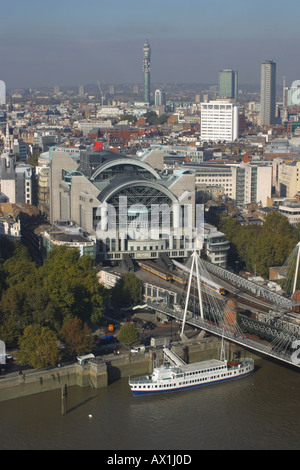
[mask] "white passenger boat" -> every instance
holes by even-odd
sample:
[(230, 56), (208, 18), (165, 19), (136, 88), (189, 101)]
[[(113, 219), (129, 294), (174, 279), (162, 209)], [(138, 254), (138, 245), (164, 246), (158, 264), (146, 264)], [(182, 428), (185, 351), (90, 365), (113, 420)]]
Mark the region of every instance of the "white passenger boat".
[(134, 396), (156, 394), (191, 389), (241, 378), (250, 375), (254, 370), (254, 361), (251, 357), (238, 361), (230, 361), (213, 359), (190, 364), (186, 364), (181, 358), (168, 348), (164, 348), (164, 363), (162, 366), (153, 368), (153, 374), (129, 379), (129, 385)]

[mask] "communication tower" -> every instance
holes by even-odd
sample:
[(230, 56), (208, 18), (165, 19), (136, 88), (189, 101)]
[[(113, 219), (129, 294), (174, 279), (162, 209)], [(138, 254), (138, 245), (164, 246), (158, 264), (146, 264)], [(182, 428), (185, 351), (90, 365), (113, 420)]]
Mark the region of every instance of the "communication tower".
[(143, 62), (144, 82), (144, 101), (148, 103), (150, 103), (150, 65), (151, 49), (148, 41), (147, 39), (145, 45), (144, 43), (143, 54)]

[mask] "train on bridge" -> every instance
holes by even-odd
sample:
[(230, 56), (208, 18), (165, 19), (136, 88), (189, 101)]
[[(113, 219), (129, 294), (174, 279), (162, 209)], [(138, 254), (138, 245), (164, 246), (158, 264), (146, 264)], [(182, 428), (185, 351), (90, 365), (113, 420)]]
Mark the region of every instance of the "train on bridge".
[(138, 261), (138, 265), (143, 269), (157, 276), (166, 281), (170, 282), (174, 281), (184, 285), (187, 284), (187, 279), (184, 279), (179, 275), (161, 267), (156, 264), (156, 263), (149, 261), (143, 260), (145, 261)]
[[(183, 265), (174, 261), (176, 268), (176, 272), (165, 269), (159, 266), (155, 262), (149, 261), (144, 260), (142, 261), (138, 261), (138, 265), (143, 269), (169, 282), (176, 282), (185, 286), (188, 282), (188, 278), (190, 271)], [(226, 293), (225, 287), (211, 280), (201, 276), (200, 281), (201, 285), (219, 294), (223, 295), (227, 294)], [(192, 277), (196, 280), (196, 275)]]
[[(226, 290), (224, 286), (220, 284), (219, 284), (212, 280), (202, 275), (200, 275), (200, 283), (205, 287), (219, 294), (224, 295), (226, 294)], [(173, 261), (178, 272), (179, 271), (184, 277), (188, 277), (190, 273), (190, 271), (187, 267), (180, 263), (174, 260)], [(194, 274), (192, 279), (196, 280), (196, 275)]]

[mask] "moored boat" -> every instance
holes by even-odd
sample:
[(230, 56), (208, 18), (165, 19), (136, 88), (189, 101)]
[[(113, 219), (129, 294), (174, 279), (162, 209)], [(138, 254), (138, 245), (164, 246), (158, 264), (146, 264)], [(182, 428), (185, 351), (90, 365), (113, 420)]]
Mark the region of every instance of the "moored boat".
[(191, 364), (187, 364), (170, 349), (164, 347), (164, 364), (159, 367), (154, 367), (152, 374), (136, 378), (129, 378), (129, 385), (134, 396), (155, 394), (186, 390), (237, 379), (250, 375), (254, 370), (254, 360), (251, 358), (246, 358), (239, 361), (232, 361), (212, 359)]

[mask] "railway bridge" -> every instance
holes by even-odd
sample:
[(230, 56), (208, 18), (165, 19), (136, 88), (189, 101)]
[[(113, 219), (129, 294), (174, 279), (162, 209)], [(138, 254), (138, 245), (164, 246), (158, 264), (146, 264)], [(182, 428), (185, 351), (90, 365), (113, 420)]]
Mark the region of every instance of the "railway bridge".
[[(198, 329), (226, 339), (252, 351), (298, 368), (300, 367), (300, 360), (298, 356), (298, 349), (300, 357), (300, 325), (296, 321), (292, 322), (284, 313), (291, 308), (293, 304), (291, 300), (246, 280), (228, 271), (200, 259), (199, 255), (195, 251), (187, 264), (189, 272), (188, 280), (180, 286), (169, 288), (164, 288), (148, 283), (144, 283), (144, 299), (147, 307), (152, 309), (180, 322), (182, 326), (181, 336), (184, 340), (184, 329), (186, 323)], [(281, 312), (276, 316), (266, 313), (255, 319), (238, 313), (229, 303), (226, 298), (202, 283), (200, 273), (208, 278), (209, 272), (251, 292), (255, 297), (259, 296), (274, 306), (274, 311)]]
[[(300, 336), (298, 336), (292, 341), (293, 338), (289, 335), (285, 335), (284, 331), (277, 334), (276, 338), (279, 342), (279, 344), (259, 341), (250, 338), (246, 333), (241, 330), (238, 333), (233, 330), (224, 327), (224, 324), (218, 324), (209, 320), (205, 321), (197, 316), (191, 314), (186, 317), (185, 322), (191, 326), (232, 342), (249, 350), (280, 361), (299, 368), (300, 366), (300, 359), (297, 357), (300, 356)], [(183, 323), (184, 319), (183, 312), (169, 307), (165, 304), (148, 301), (144, 308), (151, 308), (156, 311), (164, 314), (171, 318)], [(287, 341), (291, 344), (295, 341), (294, 346), (295, 346), (294, 350), (279, 347), (281, 342), (284, 346)], [(253, 333), (257, 333), (261, 332), (261, 326), (256, 326), (255, 321), (249, 321), (253, 326)]]

